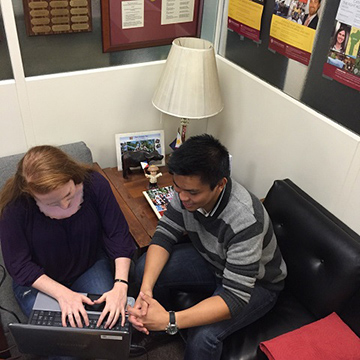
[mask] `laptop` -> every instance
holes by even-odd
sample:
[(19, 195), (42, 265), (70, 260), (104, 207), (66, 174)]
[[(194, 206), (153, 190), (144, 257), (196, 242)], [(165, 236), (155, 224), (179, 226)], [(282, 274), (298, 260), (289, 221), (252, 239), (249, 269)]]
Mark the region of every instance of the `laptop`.
[[(96, 320), (101, 314), (102, 308), (89, 309), (89, 307), (86, 309), (90, 322), (94, 324), (84, 328), (63, 327), (61, 324), (61, 311), (57, 301), (44, 293), (39, 292), (33, 307), (29, 320), (27, 324), (15, 323), (10, 323), (8, 326), (18, 348), (21, 353), (43, 356), (68, 356), (84, 358), (90, 358), (116, 360), (127, 360), (129, 356), (131, 340), (131, 325), (127, 318), (122, 328), (120, 319), (113, 329), (104, 329), (103, 326), (96, 328)], [(128, 296), (128, 304), (134, 305), (135, 299)], [(92, 298), (100, 297), (94, 295), (84, 294)]]

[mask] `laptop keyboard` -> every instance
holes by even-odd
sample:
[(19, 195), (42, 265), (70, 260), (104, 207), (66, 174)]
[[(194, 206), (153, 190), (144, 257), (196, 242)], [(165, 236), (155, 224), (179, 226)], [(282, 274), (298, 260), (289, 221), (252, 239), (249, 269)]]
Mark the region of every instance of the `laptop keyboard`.
[[(29, 323), (29, 324), (36, 325), (49, 326), (62, 327), (61, 312), (53, 311), (33, 310)], [(83, 322), (83, 328), (95, 329), (104, 329), (104, 325), (106, 321), (106, 317), (103, 321), (101, 325), (97, 328), (96, 325), (101, 313), (88, 313), (89, 322), (89, 326), (85, 326)], [(129, 332), (130, 328), (130, 325), (128, 321), (125, 321), (125, 325), (121, 327), (121, 315), (115, 325), (112, 329), (105, 329), (112, 331), (118, 331)], [(70, 325), (67, 321), (67, 326), (71, 326)]]

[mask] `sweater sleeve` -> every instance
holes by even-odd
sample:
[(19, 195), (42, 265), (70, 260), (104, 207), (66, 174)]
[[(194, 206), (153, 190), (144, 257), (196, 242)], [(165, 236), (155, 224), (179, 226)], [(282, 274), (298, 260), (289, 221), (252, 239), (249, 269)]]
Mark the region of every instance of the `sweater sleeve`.
[(152, 239), (151, 244), (155, 244), (161, 246), (171, 253), (173, 247), (183, 236), (185, 232), (184, 223), (181, 206), (181, 203), (177, 193), (175, 193), (173, 198), (169, 204), (168, 203), (167, 209), (162, 217), (159, 221), (155, 232)]
[(17, 284), (25, 286), (31, 286), (39, 277), (45, 273), (43, 268), (35, 263), (32, 259), (33, 258), (28, 241), (27, 242), (25, 227), (27, 210), (20, 200), (7, 206), (0, 221), (0, 232), (1, 246), (5, 265), (9, 274)]
[(225, 266), (223, 273), (223, 280), (222, 282), (224, 291), (219, 294), (227, 304), (233, 317), (239, 313), (242, 309), (250, 300), (251, 294), (255, 284), (257, 275), (259, 271), (259, 265), (262, 253), (263, 233), (262, 235), (263, 226), (257, 222), (237, 234), (231, 239), (227, 252), (227, 256)]
[(92, 185), (95, 195), (97, 208), (102, 224), (105, 236), (104, 239), (106, 251), (111, 259), (115, 259), (121, 257), (126, 257), (131, 258), (135, 250), (135, 243), (129, 231), (128, 224), (113, 194), (110, 186), (108, 182), (101, 174), (94, 172), (92, 175)]
[[(220, 295), (227, 304), (233, 316), (239, 313), (245, 305), (249, 302), (256, 283), (260, 284), (264, 287), (276, 291), (280, 291), (283, 286), (283, 280), (286, 275), (286, 267), (280, 254), (269, 216), (260, 201), (253, 195), (248, 192), (248, 196), (241, 195), (242, 203), (233, 198), (226, 208), (227, 218), (232, 227), (226, 227), (231, 235), (226, 240), (226, 249), (225, 264), (222, 275), (223, 279), (223, 291)], [(231, 219), (231, 213), (237, 214)]]

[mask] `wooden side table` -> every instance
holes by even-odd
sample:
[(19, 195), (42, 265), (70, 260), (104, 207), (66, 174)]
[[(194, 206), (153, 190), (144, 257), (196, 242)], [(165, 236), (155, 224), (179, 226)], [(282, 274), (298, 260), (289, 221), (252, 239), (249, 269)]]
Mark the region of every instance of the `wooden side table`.
[[(128, 179), (124, 179), (122, 171), (118, 171), (116, 167), (101, 169), (98, 164), (94, 164), (95, 169), (107, 178), (112, 188), (113, 192), (128, 223), (130, 231), (139, 248), (148, 246), (155, 231), (158, 221), (158, 219), (144, 196), (142, 192), (148, 188), (149, 181), (144, 175), (143, 171), (138, 169), (129, 174)], [(158, 180), (159, 187), (172, 185), (172, 176), (170, 175), (166, 166), (160, 167), (160, 171), (163, 175)]]

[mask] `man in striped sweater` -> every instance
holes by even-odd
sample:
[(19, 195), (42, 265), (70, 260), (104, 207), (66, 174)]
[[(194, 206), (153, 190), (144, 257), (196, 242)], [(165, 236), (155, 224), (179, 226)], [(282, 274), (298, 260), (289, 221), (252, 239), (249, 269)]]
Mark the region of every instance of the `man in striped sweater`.
[[(140, 293), (133, 308), (129, 308), (130, 320), (137, 329), (147, 334), (151, 331), (165, 331), (169, 334), (175, 334), (178, 329), (189, 328), (184, 359), (220, 359), (223, 340), (233, 332), (257, 320), (273, 307), (283, 286), (286, 275), (286, 266), (281, 255), (268, 214), (258, 199), (230, 177), (229, 154), (226, 148), (217, 140), (209, 135), (205, 134), (190, 138), (171, 155), (168, 166), (173, 178), (174, 188), (176, 193), (167, 210), (159, 222), (157, 229), (147, 252), (138, 262), (136, 268), (137, 279), (140, 284)], [(172, 289), (199, 292), (207, 295), (198, 304), (185, 310), (174, 313), (168, 307), (168, 300)], [(183, 243), (184, 233), (190, 241)]]

